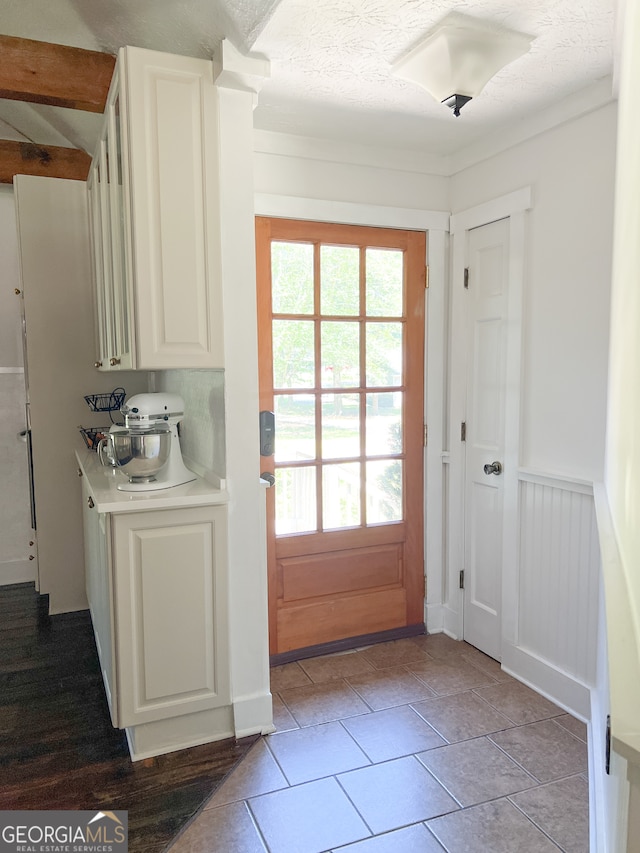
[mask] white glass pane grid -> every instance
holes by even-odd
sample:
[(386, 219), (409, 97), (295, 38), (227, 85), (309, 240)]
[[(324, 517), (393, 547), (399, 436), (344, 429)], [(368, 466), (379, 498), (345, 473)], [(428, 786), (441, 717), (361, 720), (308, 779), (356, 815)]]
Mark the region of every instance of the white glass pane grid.
[[(272, 252), (274, 367), (274, 409), (276, 413), (276, 445), (277, 491), (276, 531), (278, 535), (365, 526), (403, 520), (403, 435), (404, 272), (402, 251), (321, 244), (273, 243)], [(390, 272), (396, 286), (385, 293), (372, 289)], [(290, 288), (286, 277), (293, 269), (296, 279)]]

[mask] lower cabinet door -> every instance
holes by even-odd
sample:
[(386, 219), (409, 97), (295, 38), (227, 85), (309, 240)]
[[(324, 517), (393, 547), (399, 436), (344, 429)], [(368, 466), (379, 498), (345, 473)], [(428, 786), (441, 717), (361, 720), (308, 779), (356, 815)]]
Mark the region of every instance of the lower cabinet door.
[(226, 558), (226, 506), (113, 514), (112, 535), (115, 611), (117, 615), (118, 725), (125, 727), (230, 704), (228, 657)]

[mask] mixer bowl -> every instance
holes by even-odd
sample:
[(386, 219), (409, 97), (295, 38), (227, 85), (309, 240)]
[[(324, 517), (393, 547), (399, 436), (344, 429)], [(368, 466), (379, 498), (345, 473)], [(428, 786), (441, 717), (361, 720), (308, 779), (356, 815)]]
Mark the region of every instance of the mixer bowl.
[(141, 483), (152, 482), (168, 460), (171, 446), (171, 431), (169, 426), (159, 426), (148, 429), (126, 428), (109, 434), (108, 439), (112, 456), (116, 467), (127, 475), (132, 483)]

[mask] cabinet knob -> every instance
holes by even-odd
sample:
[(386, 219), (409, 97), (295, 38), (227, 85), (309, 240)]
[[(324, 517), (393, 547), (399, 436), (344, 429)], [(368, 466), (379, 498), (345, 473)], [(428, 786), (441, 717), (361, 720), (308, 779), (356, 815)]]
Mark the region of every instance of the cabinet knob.
[(94, 363), (94, 367), (96, 368), (100, 368), (102, 365), (102, 361), (95, 361)]
[(29, 546), (32, 547), (34, 546), (35, 542), (33, 541), (29, 541)]
[(121, 359), (120, 358), (112, 357), (109, 362), (111, 366), (115, 366), (121, 363)]
[(21, 290), (17, 288), (15, 288), (14, 291), (15, 295), (21, 295)]
[(78, 477), (80, 477), (80, 479), (83, 475), (82, 469), (78, 468), (77, 473)]
[(89, 508), (94, 508), (95, 504), (91, 496), (89, 496), (87, 501)]
[(33, 561), (35, 558), (35, 556), (33, 555), (29, 555), (29, 561)]

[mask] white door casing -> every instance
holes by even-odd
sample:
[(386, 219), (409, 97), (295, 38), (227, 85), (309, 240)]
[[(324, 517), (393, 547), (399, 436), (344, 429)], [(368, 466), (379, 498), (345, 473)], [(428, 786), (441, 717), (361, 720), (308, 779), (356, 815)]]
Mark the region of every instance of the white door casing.
[[(506, 342), (508, 285), (509, 221), (505, 219), (468, 231), (468, 271), (466, 288), (468, 343), (465, 490), (464, 639), (497, 660), (501, 658), (502, 569), (504, 430), (504, 409), (507, 347)], [(484, 471), (486, 466), (499, 469), (493, 473)]]

